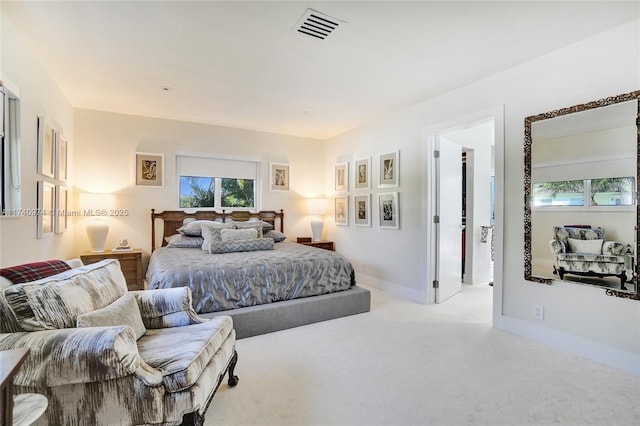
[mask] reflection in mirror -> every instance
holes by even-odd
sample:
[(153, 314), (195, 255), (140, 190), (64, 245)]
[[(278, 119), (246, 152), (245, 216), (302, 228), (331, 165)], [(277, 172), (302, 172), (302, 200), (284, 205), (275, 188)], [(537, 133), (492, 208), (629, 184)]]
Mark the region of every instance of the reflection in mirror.
[(11, 89), (5, 85), (0, 80), (0, 201), (0, 216), (18, 216), (21, 205), (21, 193), (20, 150), (19, 123), (19, 101), (16, 89)]
[(636, 275), (637, 268), (638, 228), (637, 190), (638, 174), (638, 147), (640, 143), (640, 92), (631, 93), (525, 118), (525, 279), (549, 284), (557, 280), (601, 287), (610, 295), (640, 299)]

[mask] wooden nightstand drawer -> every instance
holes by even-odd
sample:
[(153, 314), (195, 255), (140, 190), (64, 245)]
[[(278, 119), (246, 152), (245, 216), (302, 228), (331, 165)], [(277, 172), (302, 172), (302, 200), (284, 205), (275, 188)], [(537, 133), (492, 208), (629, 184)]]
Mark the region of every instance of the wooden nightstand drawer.
[(100, 253), (86, 252), (81, 255), (80, 258), (85, 265), (95, 263), (105, 259), (118, 259), (120, 263), (120, 267), (130, 290), (144, 290), (142, 266), (142, 250), (136, 249), (129, 252), (106, 252)]

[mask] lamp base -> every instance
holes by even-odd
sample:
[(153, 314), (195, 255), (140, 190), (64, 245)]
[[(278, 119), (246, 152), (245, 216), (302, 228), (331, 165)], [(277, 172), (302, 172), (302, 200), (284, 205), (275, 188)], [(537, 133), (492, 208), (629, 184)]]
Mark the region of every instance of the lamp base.
[(324, 226), (323, 220), (319, 219), (312, 219), (310, 222), (312, 231), (313, 239), (314, 242), (321, 241), (321, 237), (323, 229), (323, 224)]
[(104, 248), (106, 240), (109, 230), (109, 226), (105, 222), (99, 221), (91, 221), (87, 226), (86, 231), (90, 242), (91, 252), (95, 253), (104, 252)]

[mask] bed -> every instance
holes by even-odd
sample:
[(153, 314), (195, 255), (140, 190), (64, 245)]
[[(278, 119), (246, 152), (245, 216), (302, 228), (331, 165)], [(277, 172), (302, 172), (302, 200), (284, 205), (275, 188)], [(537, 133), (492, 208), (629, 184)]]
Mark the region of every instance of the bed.
[[(370, 293), (356, 285), (353, 267), (345, 257), (335, 252), (286, 241), (276, 242), (284, 237), (284, 211), (266, 211), (255, 212), (239, 211), (228, 212), (200, 211), (193, 212), (177, 211), (157, 212), (152, 208), (152, 253), (146, 277), (149, 289), (189, 286), (192, 292), (194, 309), (203, 316), (210, 317), (223, 314), (233, 316), (238, 337), (246, 337), (364, 312), (370, 311)], [(221, 252), (203, 250), (198, 244), (197, 235), (187, 244), (181, 244), (188, 239), (177, 230), (192, 220), (191, 225), (212, 221), (222, 224), (232, 222), (239, 227), (263, 226), (264, 239), (255, 243), (271, 244), (272, 248), (264, 250)], [(156, 246), (157, 234), (161, 234), (161, 247)], [(162, 228), (156, 229), (156, 221), (162, 221)]]

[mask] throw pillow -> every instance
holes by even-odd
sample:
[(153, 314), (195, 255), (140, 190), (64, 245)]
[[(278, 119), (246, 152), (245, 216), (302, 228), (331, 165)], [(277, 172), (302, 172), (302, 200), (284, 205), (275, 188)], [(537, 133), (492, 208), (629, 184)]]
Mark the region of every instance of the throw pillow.
[(103, 308), (77, 316), (77, 327), (97, 327), (126, 325), (131, 327), (134, 331), (137, 340), (144, 335), (146, 331), (136, 299), (133, 294), (126, 294), (111, 304)]
[(270, 230), (272, 231), (268, 231), (265, 235), (265, 238), (270, 238), (274, 239), (275, 244), (276, 243), (284, 241), (287, 238), (285, 234), (279, 231), (275, 230)]
[(257, 229), (221, 229), (221, 241), (232, 241), (247, 240), (256, 239), (258, 234)]
[(184, 220), (182, 226), (176, 230), (184, 235), (191, 236), (202, 236), (202, 227), (206, 225), (219, 224), (218, 222), (211, 220), (194, 220), (184, 224)]
[(570, 252), (574, 253), (591, 254), (602, 254), (602, 247), (604, 241), (602, 239), (584, 240), (569, 238), (567, 239), (568, 243)]
[(197, 237), (189, 236), (182, 234), (175, 234), (165, 238), (168, 247), (181, 248), (200, 248), (205, 240), (201, 237)]
[(249, 221), (239, 222), (235, 221), (235, 227), (238, 229), (255, 229), (258, 233), (258, 237), (256, 238), (263, 238), (263, 225), (261, 221)]
[(224, 229), (235, 229), (235, 223), (220, 223), (213, 222), (202, 225), (202, 232), (203, 242), (201, 246), (202, 250), (209, 251), (211, 243), (216, 242), (222, 241), (221, 232)]
[(117, 259), (106, 259), (99, 262), (70, 270), (38, 281), (13, 285), (4, 291), (4, 296), (16, 319), (22, 328), (26, 331), (37, 331), (53, 329), (76, 327), (77, 316), (104, 307), (114, 302), (127, 292), (127, 284)]
[(274, 242), (273, 239), (267, 238), (257, 238), (250, 240), (242, 240), (228, 241), (212, 242), (209, 252), (211, 254), (218, 254), (238, 252), (260, 251), (265, 250), (273, 250), (274, 246)]

